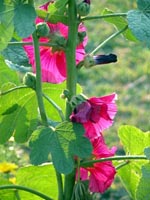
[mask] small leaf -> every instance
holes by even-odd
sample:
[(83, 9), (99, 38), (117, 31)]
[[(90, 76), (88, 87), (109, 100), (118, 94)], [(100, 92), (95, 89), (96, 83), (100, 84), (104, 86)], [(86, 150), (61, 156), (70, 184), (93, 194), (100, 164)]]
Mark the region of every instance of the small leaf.
[(36, 17), (36, 13), (34, 7), (30, 6), (32, 5), (26, 4), (22, 4), (18, 3), (20, 4), (16, 4), (15, 8), (14, 23), (15, 29), (18, 35), (19, 36), (23, 38), (27, 37), (32, 34), (35, 30), (35, 26), (34, 22)]
[[(104, 18), (104, 20), (115, 25), (119, 31), (120, 30), (124, 28), (124, 27), (128, 25), (127, 21), (124, 17), (118, 16), (119, 17), (114, 17)], [(123, 36), (129, 40), (136, 42), (138, 41), (132, 33), (130, 29), (128, 29), (121, 34), (125, 35)], [(102, 15), (113, 14), (114, 12), (106, 8), (102, 11)]]
[(150, 45), (150, 31), (149, 33), (150, 25), (150, 15), (149, 11), (150, 5), (150, 1), (148, 0), (142, 1), (144, 0), (137, 0), (138, 8), (137, 10), (130, 10), (127, 15), (127, 19), (128, 21), (129, 27), (137, 39)]
[(144, 149), (144, 153), (149, 161), (150, 159), (150, 147), (148, 147)]
[(148, 163), (142, 166), (142, 177), (140, 179), (136, 192), (136, 199), (139, 200), (146, 200), (150, 199), (150, 191), (149, 193), (150, 185), (150, 164)]
[[(54, 165), (48, 164), (50, 165), (36, 166), (30, 166), (21, 168), (17, 171), (16, 178), (16, 184), (31, 188), (40, 192), (52, 198), (57, 199), (57, 189), (56, 184), (57, 186), (57, 181), (54, 167), (52, 166)], [(28, 192), (23, 191), (19, 191), (19, 193), (20, 199), (33, 200), (37, 200), (42, 199), (37, 196)]]

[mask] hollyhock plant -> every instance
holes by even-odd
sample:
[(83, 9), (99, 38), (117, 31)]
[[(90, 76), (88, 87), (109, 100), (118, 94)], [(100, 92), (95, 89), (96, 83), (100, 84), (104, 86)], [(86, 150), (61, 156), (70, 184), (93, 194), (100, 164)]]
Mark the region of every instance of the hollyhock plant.
[(112, 94), (107, 96), (99, 97), (93, 97), (78, 105), (74, 110), (70, 117), (71, 122), (75, 122), (83, 124), (85, 131), (85, 135), (90, 139), (92, 139), (101, 135), (101, 132), (105, 129), (111, 126), (113, 122), (113, 120), (117, 111), (117, 106), (116, 108), (115, 100), (117, 99), (117, 95), (114, 93)]
[[(63, 49), (53, 49), (52, 47), (44, 46), (40, 46), (40, 56), (41, 60), (42, 76), (42, 81), (44, 82), (59, 83), (63, 82), (66, 78), (66, 57)], [(57, 36), (62, 38), (63, 36), (64, 40), (66, 40), (68, 36), (68, 26), (64, 24), (59, 22), (55, 24), (49, 23), (51, 22), (46, 22), (49, 28), (49, 37), (40, 37), (38, 42), (45, 43), (51, 42), (51, 36)], [(77, 45), (76, 50), (76, 64), (77, 64), (84, 59), (85, 53), (85, 49), (84, 51), (85, 46), (87, 43), (87, 37), (84, 37), (83, 42), (81, 42)], [(24, 48), (26, 52), (29, 59), (30, 64), (32, 65), (33, 71), (34, 72), (36, 72), (35, 64), (34, 51), (33, 46), (27, 45)], [(86, 31), (86, 29), (84, 25), (83, 24), (79, 24), (78, 31), (79, 32), (81, 33)], [(49, 5), (53, 3), (54, 2), (49, 2), (40, 7), (40, 9), (47, 10)], [(25, 42), (32, 42), (32, 38), (31, 36), (22, 40)], [(36, 24), (41, 24), (39, 23), (44, 22), (44, 20), (40, 18), (36, 18)]]
[[(85, 181), (85, 180), (89, 180), (89, 190), (92, 192), (104, 193), (111, 185), (114, 179), (116, 172), (115, 168), (112, 163), (111, 161), (106, 161), (102, 162), (94, 163), (92, 167), (80, 168), (80, 180)], [(108, 148), (105, 143), (103, 137), (102, 138), (101, 136), (92, 140), (91, 140), (93, 147), (93, 153), (92, 151), (93, 160), (97, 160), (102, 158), (106, 158), (114, 155), (116, 151), (116, 147), (112, 147), (112, 149), (108, 149)], [(75, 177), (78, 177), (78, 173), (77, 176)]]

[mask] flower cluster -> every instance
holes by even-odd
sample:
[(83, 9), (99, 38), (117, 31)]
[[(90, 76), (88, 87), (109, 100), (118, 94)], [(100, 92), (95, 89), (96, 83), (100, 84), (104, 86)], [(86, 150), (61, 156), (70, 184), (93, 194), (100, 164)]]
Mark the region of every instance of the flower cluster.
[[(113, 124), (113, 120), (117, 112), (117, 108), (115, 102), (118, 96), (114, 93), (108, 96), (98, 97), (93, 97), (86, 100), (76, 106), (71, 114), (70, 119), (73, 122), (82, 124), (85, 130), (85, 135), (90, 141), (93, 147), (92, 156), (92, 160), (98, 160), (102, 158), (106, 158), (114, 155), (116, 151), (116, 148), (109, 149), (105, 143), (104, 138), (102, 132)], [(48, 22), (44, 22), (44, 20), (37, 17), (36, 20), (36, 24), (39, 25), (41, 31), (46, 31), (42, 37), (39, 33), (39, 42), (42, 43), (56, 42), (58, 45), (58, 47), (40, 46), (41, 69), (42, 71), (42, 82), (60, 83), (64, 81), (67, 77), (66, 66), (66, 60), (65, 53), (63, 48), (65, 43), (68, 37), (68, 26), (64, 24), (59, 22), (55, 24)], [(112, 184), (116, 172), (114, 167), (111, 161), (105, 161), (101, 162), (95, 162), (92, 166), (88, 167), (81, 167), (80, 170), (80, 176), (79, 174), (81, 180), (89, 180), (89, 190), (92, 192), (98, 192), (102, 193)], [(85, 46), (87, 43), (87, 38), (85, 35), (86, 30), (85, 26), (81, 23), (78, 27), (78, 34), (81, 40), (77, 43), (76, 52), (76, 64), (83, 62), (86, 68), (86, 62), (90, 66), (109, 63), (117, 61), (117, 57), (113, 54), (107, 55), (101, 55), (95, 56), (89, 61), (90, 57), (85, 55)], [(36, 65), (34, 56), (34, 50), (33, 46), (27, 45), (24, 48), (29, 58), (29, 61), (33, 68), (33, 72), (36, 72)], [(48, 6), (54, 3), (51, 1), (46, 4), (40, 7), (39, 9), (48, 10)], [(26, 42), (32, 42), (32, 38), (31, 36), (22, 40)], [(90, 0), (85, 0), (81, 3), (85, 3), (90, 6)], [(80, 8), (80, 13), (85, 10)], [(46, 23), (46, 28), (42, 23)]]

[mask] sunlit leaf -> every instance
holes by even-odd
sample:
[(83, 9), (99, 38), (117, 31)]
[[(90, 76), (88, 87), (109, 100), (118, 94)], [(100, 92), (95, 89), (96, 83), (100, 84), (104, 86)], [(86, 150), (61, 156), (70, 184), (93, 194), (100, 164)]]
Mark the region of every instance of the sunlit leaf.
[[(139, 129), (135, 127), (126, 125), (127, 126), (121, 126), (119, 129), (119, 136), (124, 148), (127, 155), (144, 155), (144, 149), (149, 146), (150, 142), (150, 132), (143, 132)], [(135, 160), (131, 161), (131, 159), (128, 164), (118, 170), (118, 174), (123, 182), (130, 195), (134, 200), (136, 192), (140, 177), (141, 177), (141, 168), (143, 164), (149, 162), (145, 160)]]
[[(57, 186), (57, 181), (54, 168), (53, 167), (50, 163), (49, 165), (39, 166), (30, 166), (21, 168), (17, 171), (16, 178), (16, 184), (28, 187), (38, 191), (52, 198), (57, 199), (57, 189), (56, 184)], [(20, 191), (19, 190), (19, 195), (21, 199), (34, 200), (41, 200), (41, 198), (35, 195), (28, 192)]]
[(37, 114), (38, 116), (37, 109), (37, 104), (34, 90), (29, 89), (26, 88), (22, 89), (15, 90), (4, 95), (0, 96), (0, 143), (5, 143), (13, 134), (15, 139), (18, 142), (23, 142), (27, 141), (34, 129), (36, 128), (37, 124)]

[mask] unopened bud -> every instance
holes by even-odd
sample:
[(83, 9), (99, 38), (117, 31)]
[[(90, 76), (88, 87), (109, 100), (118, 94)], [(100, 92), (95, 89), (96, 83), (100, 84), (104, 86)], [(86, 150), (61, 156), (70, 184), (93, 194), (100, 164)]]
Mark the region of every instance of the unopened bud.
[(34, 90), (36, 89), (36, 78), (35, 74), (31, 73), (32, 72), (27, 72), (23, 78), (23, 83)]
[(90, 3), (88, 3), (89, 1), (88, 2), (84, 1), (82, 3), (81, 1), (78, 5), (77, 3), (77, 13), (81, 16), (85, 16), (89, 14), (90, 10)]
[(50, 32), (50, 29), (46, 22), (41, 22), (37, 24), (36, 27), (37, 36), (40, 37), (48, 37)]

